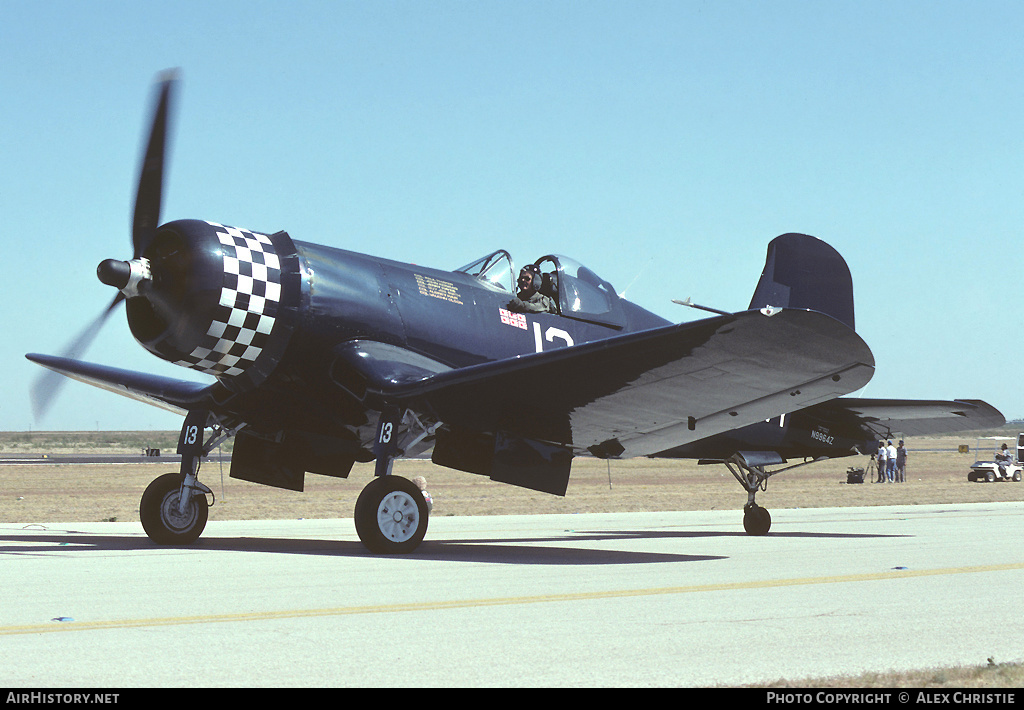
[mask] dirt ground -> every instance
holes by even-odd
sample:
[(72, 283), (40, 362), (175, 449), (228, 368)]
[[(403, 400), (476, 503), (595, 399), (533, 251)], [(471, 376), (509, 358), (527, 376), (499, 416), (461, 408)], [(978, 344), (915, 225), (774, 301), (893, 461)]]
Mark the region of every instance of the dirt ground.
[[(723, 465), (698, 466), (696, 462), (641, 459), (608, 462), (588, 459), (575, 460), (566, 497), (557, 497), (493, 482), (486, 478), (438, 467), (427, 461), (397, 461), (393, 472), (407, 477), (424, 476), (434, 502), (433, 516), (731, 509), (741, 511), (747, 495)], [(966, 476), (974, 457), (974, 439), (951, 438), (908, 440), (908, 476), (904, 484), (846, 484), (848, 467), (868, 467), (868, 457), (852, 457), (810, 464), (771, 477), (766, 491), (758, 493), (757, 502), (770, 510), (790, 508), (1024, 501), (1024, 483), (970, 483)], [(19, 523), (111, 521), (138, 521), (138, 503), (147, 485), (160, 474), (178, 469), (173, 456), (160, 463), (131, 465), (74, 464), (60, 465), (0, 465), (0, 522)], [(200, 479), (213, 490), (217, 499), (210, 511), (210, 520), (321, 518), (351, 518), (357, 495), (373, 475), (372, 464), (356, 466), (347, 480), (308, 473), (303, 493), (268, 488), (228, 477), (228, 465), (209, 462), (200, 471)], [(970, 454), (956, 453), (962, 443), (970, 444)]]

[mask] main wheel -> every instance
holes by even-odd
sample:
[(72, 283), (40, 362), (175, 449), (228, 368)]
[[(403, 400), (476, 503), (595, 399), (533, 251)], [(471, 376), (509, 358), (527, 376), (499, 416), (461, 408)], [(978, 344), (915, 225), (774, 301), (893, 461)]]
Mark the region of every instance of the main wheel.
[(202, 533), (208, 520), (208, 503), (205, 495), (191, 495), (183, 514), (179, 509), (179, 502), (184, 475), (180, 473), (168, 473), (157, 478), (146, 489), (140, 502), (140, 518), (146, 534), (154, 543), (164, 545), (187, 545), (195, 541)]
[(411, 552), (416, 549), (425, 536), (429, 514), (426, 501), (420, 490), (410, 480), (394, 475), (387, 475), (376, 478), (365, 487), (357, 499), (354, 516), (357, 533), (361, 541), (370, 551), (380, 554), (402, 554)]
[(757, 505), (749, 505), (744, 508), (743, 526), (748, 535), (757, 536), (765, 535), (769, 531), (771, 524), (771, 516), (767, 510)]

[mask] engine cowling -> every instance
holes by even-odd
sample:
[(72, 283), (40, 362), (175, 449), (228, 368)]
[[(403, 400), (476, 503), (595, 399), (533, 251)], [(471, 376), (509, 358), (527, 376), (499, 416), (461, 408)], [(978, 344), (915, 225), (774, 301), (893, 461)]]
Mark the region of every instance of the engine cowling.
[(140, 257), (129, 262), (103, 263), (98, 270), (104, 283), (114, 282), (127, 297), (127, 316), (133, 336), (150, 352), (173, 363), (213, 375), (231, 390), (240, 391), (264, 381), (280, 360), (294, 327), (294, 313), (300, 290), (295, 249), (289, 236), (283, 231), (270, 236), (248, 230), (195, 220), (179, 220), (161, 226)]

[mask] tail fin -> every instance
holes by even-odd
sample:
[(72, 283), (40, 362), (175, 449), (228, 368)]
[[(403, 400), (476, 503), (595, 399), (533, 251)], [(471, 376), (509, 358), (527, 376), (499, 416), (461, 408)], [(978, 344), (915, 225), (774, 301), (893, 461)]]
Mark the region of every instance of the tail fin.
[(758, 309), (768, 306), (814, 310), (831, 316), (855, 329), (852, 278), (846, 262), (838, 252), (825, 242), (808, 235), (789, 233), (775, 238), (768, 246), (765, 266), (750, 303), (749, 309)]

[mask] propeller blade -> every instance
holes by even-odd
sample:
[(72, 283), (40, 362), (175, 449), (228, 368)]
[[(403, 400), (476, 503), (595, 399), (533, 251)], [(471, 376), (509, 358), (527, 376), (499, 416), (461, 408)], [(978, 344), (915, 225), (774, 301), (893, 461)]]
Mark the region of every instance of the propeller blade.
[[(34, 417), (37, 422), (45, 415), (67, 378), (59, 373), (51, 370), (47, 370), (36, 379), (31, 388), (31, 397)], [(120, 291), (104, 311), (69, 343), (61, 353), (61, 357), (76, 359), (82, 355), (91, 343), (109, 316), (114, 310), (126, 297)]]
[(155, 235), (156, 229), (159, 225), (163, 184), (167, 135), (175, 89), (178, 79), (178, 71), (167, 71), (162, 77), (146, 150), (140, 170), (133, 217), (132, 236), (135, 258), (140, 257)]

